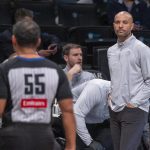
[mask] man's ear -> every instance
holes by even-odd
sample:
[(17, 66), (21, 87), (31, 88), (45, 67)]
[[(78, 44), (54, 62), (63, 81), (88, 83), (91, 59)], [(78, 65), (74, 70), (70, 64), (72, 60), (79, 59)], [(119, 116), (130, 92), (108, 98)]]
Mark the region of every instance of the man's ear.
[(12, 44), (15, 45), (16, 45), (17, 41), (16, 42), (16, 38), (13, 34), (11, 40), (12, 38)]
[(134, 29), (134, 23), (132, 23), (131, 31), (132, 30)]
[(41, 38), (38, 38), (36, 46), (38, 48), (40, 46), (41, 42)]
[(66, 55), (64, 55), (64, 59), (67, 63), (68, 61), (68, 56)]

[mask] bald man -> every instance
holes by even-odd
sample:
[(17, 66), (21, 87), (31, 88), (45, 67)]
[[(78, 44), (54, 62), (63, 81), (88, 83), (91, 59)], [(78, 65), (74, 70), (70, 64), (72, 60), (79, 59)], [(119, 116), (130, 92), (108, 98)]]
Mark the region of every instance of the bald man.
[(143, 130), (148, 118), (150, 92), (150, 48), (135, 38), (135, 37), (131, 32), (134, 25), (132, 16), (127, 12), (123, 11), (116, 14), (114, 20), (114, 24), (113, 22), (115, 32), (117, 36), (117, 43), (108, 49), (108, 59), (111, 78), (111, 92), (110, 97), (108, 101), (109, 105), (110, 114), (111, 132), (113, 140), (115, 150), (137, 150), (138, 145), (139, 145)]

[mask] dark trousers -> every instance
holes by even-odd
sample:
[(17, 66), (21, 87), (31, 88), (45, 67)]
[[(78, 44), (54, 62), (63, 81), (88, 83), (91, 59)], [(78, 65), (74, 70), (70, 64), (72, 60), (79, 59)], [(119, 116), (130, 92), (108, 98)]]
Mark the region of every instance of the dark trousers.
[[(97, 124), (86, 124), (88, 130), (92, 138), (96, 141), (100, 142), (102, 145), (103, 146), (107, 149), (105, 150), (113, 150), (112, 137), (111, 139), (110, 126), (108, 119), (107, 121), (103, 122), (105, 123)], [(92, 149), (88, 148), (87, 147), (83, 142), (79, 136), (77, 134), (77, 138), (76, 143), (77, 147), (76, 150), (90, 150)]]
[(137, 150), (138, 147), (140, 143), (144, 127), (147, 121), (148, 117), (148, 113), (138, 108), (131, 108), (125, 107), (122, 111), (118, 112), (115, 112), (110, 109), (110, 124), (112, 137), (114, 148), (114, 150)]
[(57, 142), (56, 142), (51, 129), (50, 125), (40, 124), (34, 124), (20, 123), (16, 123), (0, 129), (0, 150), (60, 150), (60, 147)]

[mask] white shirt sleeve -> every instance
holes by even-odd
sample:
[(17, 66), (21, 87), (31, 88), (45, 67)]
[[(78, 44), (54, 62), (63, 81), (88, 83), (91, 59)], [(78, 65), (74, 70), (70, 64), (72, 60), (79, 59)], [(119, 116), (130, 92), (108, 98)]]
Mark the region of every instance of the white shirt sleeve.
[(86, 145), (89, 145), (92, 141), (92, 137), (90, 135), (86, 126), (85, 119), (87, 115), (93, 108), (93, 107), (99, 103), (100, 94), (99, 93), (99, 89), (93, 84), (87, 84), (86, 86), (80, 95), (74, 106), (74, 111), (76, 120), (77, 132), (77, 133)]

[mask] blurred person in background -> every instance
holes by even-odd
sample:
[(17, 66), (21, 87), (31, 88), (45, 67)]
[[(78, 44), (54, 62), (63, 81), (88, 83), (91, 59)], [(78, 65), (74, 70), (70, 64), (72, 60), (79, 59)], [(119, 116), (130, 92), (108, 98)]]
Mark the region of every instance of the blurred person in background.
[[(39, 55), (45, 57), (49, 58), (54, 61), (59, 63), (60, 58), (56, 59), (55, 57), (61, 57), (60, 54), (58, 54), (60, 42), (59, 38), (54, 35), (51, 35), (47, 33), (41, 33), (41, 43), (38, 49), (40, 48), (40, 50), (38, 50)], [(11, 54), (15, 53), (14, 49), (13, 48), (11, 39), (12, 33), (12, 29), (8, 29), (1, 33), (0, 36), (0, 63), (7, 59)], [(27, 18), (25, 19), (30, 19), (32, 20), (34, 18), (33, 11), (23, 8), (19, 8), (18, 10), (17, 8), (14, 18), (15, 18), (15, 22), (22, 21), (20, 20)], [(57, 56), (58, 55), (60, 56)]]
[(133, 17), (134, 26), (133, 30), (139, 30), (146, 29), (150, 29), (150, 19), (148, 19), (150, 15), (149, 14), (148, 12), (147, 14), (147, 6), (145, 2), (146, 1), (140, 0), (113, 0), (111, 1), (110, 2), (109, 0), (107, 9), (108, 21), (111, 26), (113, 23), (113, 19), (118, 12), (122, 11), (126, 11), (130, 13)]

